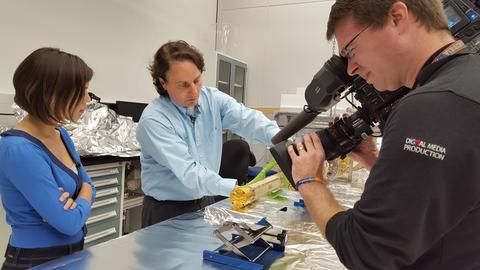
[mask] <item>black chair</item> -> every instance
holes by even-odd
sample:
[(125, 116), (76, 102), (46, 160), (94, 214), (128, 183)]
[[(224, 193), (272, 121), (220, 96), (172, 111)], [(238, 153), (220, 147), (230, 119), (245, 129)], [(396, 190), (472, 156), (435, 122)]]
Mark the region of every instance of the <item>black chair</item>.
[(223, 145), (221, 161), (219, 176), (226, 178), (233, 178), (238, 180), (238, 185), (242, 185), (248, 182), (248, 167), (256, 165), (256, 159), (254, 155), (250, 150), (248, 143), (242, 140), (238, 139), (231, 139), (233, 140), (226, 141)]
[[(256, 165), (256, 159), (254, 155), (250, 150), (248, 143), (242, 140), (238, 139), (233, 139), (228, 141), (223, 144), (222, 154), (219, 175), (224, 178), (232, 178), (238, 180), (237, 185), (243, 185), (248, 182), (248, 167)], [(227, 198), (224, 196), (218, 195), (213, 197), (213, 202), (217, 202)]]

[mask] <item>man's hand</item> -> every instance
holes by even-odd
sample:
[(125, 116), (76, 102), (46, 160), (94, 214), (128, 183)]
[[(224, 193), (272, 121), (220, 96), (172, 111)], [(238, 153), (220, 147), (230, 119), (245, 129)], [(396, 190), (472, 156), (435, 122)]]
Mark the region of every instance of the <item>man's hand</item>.
[(373, 166), (378, 158), (378, 149), (374, 141), (373, 137), (370, 136), (359, 144), (356, 148), (354, 148), (351, 152), (347, 154), (348, 157), (357, 162), (370, 171)]
[[(289, 145), (288, 152), (292, 160), (292, 178), (295, 183), (302, 179), (312, 177), (323, 177), (322, 172), (323, 165), (325, 158), (324, 150), (320, 140), (316, 133), (312, 133), (304, 136), (305, 150), (301, 143), (297, 144), (298, 156), (295, 152), (292, 146)], [(318, 226), (322, 234), (325, 235), (326, 225), (330, 218), (339, 212), (345, 209), (341, 206), (340, 206), (326, 186), (317, 181), (299, 186), (299, 191), (305, 202), (310, 214), (315, 222)]]
[[(374, 138), (370, 136), (363, 141), (355, 148), (351, 152), (347, 154), (348, 157), (357, 162), (364, 167), (370, 171), (378, 158), (378, 149), (373, 139)], [(328, 126), (331, 126), (341, 118), (337, 115), (334, 119), (334, 122), (330, 122)], [(348, 117), (348, 114), (343, 114), (342, 117)]]
[(305, 134), (303, 144), (299, 142), (296, 146), (298, 154), (294, 152), (293, 146), (288, 146), (288, 152), (292, 161), (292, 178), (295, 183), (302, 179), (312, 177), (322, 177), (321, 172), (322, 172), (323, 164), (325, 159), (325, 155), (323, 147), (319, 138), (316, 133)]

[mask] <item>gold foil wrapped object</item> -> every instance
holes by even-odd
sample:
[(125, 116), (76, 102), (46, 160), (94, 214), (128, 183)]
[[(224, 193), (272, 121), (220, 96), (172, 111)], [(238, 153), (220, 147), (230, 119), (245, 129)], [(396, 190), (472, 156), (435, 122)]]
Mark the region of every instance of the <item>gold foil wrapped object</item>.
[(255, 183), (242, 186), (238, 186), (234, 188), (230, 195), (230, 200), (232, 204), (234, 209), (240, 209), (245, 207), (253, 202), (259, 198), (283, 187), (283, 180), (282, 175), (277, 173)]

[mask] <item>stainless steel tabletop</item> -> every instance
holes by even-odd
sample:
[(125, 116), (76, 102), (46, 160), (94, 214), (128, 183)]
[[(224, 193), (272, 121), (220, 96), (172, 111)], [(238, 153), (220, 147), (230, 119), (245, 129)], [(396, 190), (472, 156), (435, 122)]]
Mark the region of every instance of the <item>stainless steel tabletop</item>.
[[(276, 261), (272, 266), (270, 270), (303, 269), (321, 269), (330, 270), (345, 269), (338, 259), (333, 249), (320, 233), (317, 227), (311, 220), (305, 208), (293, 207), (293, 202), (299, 198), (298, 193), (286, 190), (285, 194), (288, 200), (278, 201), (263, 199), (241, 212), (232, 210), (229, 201), (225, 200), (209, 206), (203, 211), (185, 214), (95, 246), (68, 256), (44, 264), (31, 269), (61, 269), (78, 270), (113, 269), (117, 270), (144, 269), (236, 269), (227, 266), (202, 260), (203, 250), (214, 250), (223, 244), (214, 236), (213, 231), (221, 224), (226, 221), (244, 222), (252, 224), (264, 217), (276, 228), (288, 230), (288, 239), (285, 250), (285, 256)], [(347, 207), (351, 207), (361, 195), (362, 189), (354, 188), (350, 183), (338, 182), (330, 185), (330, 188), (339, 201)]]

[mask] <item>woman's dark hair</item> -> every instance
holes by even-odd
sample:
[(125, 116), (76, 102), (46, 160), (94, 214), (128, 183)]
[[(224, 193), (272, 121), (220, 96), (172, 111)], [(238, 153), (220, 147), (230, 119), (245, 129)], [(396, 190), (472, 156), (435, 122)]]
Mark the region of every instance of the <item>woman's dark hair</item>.
[(158, 93), (163, 96), (168, 96), (167, 91), (163, 87), (160, 82), (160, 77), (166, 82), (166, 74), (168, 71), (172, 62), (191, 61), (202, 73), (204, 70), (204, 59), (201, 53), (194, 47), (190, 45), (186, 42), (182, 40), (176, 41), (171, 41), (161, 46), (155, 54), (152, 62), (149, 67), (150, 72), (153, 80), (153, 83)]
[(87, 84), (91, 79), (93, 75), (93, 71), (82, 59), (75, 55), (67, 53), (55, 48), (40, 48), (31, 53), (28, 57), (23, 60), (16, 70), (13, 79), (15, 91), (14, 101), (21, 108), (26, 111), (32, 116), (47, 124), (63, 123), (67, 120), (72, 120), (74, 110), (79, 103), (83, 100)]

